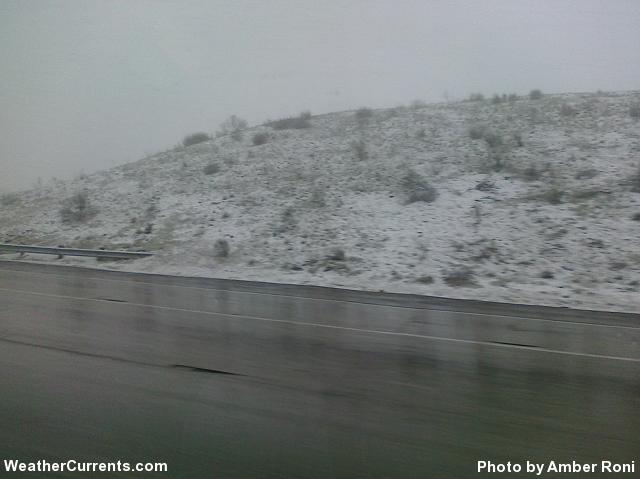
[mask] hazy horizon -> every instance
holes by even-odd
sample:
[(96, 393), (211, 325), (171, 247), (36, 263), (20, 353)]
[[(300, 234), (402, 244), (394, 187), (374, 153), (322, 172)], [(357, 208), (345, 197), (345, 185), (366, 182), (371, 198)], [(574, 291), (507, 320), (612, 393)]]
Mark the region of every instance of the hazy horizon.
[(2, 70), (0, 149), (3, 174), (0, 178), (0, 192), (29, 187), (39, 179), (66, 178), (127, 162), (178, 144), (185, 135), (197, 131), (214, 132), (225, 118), (235, 113), (252, 124), (309, 110), (316, 114), (362, 107), (389, 107), (417, 100), (465, 99), (471, 92), (524, 94), (534, 87), (552, 93), (605, 90), (612, 91), (640, 89), (640, 3), (632, 0), (522, 1), (328, 1), (321, 4), (291, 0), (218, 2), (202, 1), (91, 1), (31, 1), (4, 1), (0, 6), (0, 63)]

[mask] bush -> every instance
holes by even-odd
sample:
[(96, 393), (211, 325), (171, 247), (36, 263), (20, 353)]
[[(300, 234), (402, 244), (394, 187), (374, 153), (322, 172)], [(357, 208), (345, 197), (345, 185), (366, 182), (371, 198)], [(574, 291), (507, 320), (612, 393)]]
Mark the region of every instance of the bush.
[(336, 261), (345, 261), (346, 259), (346, 254), (344, 250), (340, 248), (333, 248), (332, 250), (326, 257), (327, 260)]
[(555, 205), (561, 204), (565, 195), (565, 192), (555, 187), (554, 187), (542, 193), (542, 199), (550, 204)]
[(521, 147), (524, 146), (523, 138), (522, 137), (521, 133), (517, 132), (513, 134), (513, 138), (515, 143), (517, 147)]
[(355, 116), (356, 120), (360, 123), (364, 123), (368, 121), (369, 119), (373, 117), (374, 113), (373, 112), (370, 108), (364, 107), (362, 107), (357, 110), (356, 109)]
[(490, 169), (496, 172), (499, 172), (503, 170), (507, 167), (507, 153), (505, 149), (502, 148), (498, 149), (489, 151), (489, 159), (492, 160), (492, 164), (490, 164)]
[(506, 98), (504, 98), (497, 94), (494, 94), (492, 98), (491, 103), (495, 105), (495, 104), (499, 104), (503, 102)]
[(203, 132), (200, 132), (185, 136), (182, 142), (185, 147), (186, 147), (203, 142), (207, 141), (211, 139), (209, 135)]
[(640, 221), (640, 212), (638, 212), (633, 214), (631, 219), (634, 221)]
[(16, 205), (19, 201), (19, 197), (17, 194), (13, 193), (8, 193), (1, 196), (0, 197), (0, 204), (3, 206), (11, 206)]
[(410, 171), (402, 178), (402, 187), (407, 196), (407, 204), (418, 202), (425, 202), (430, 203), (436, 200), (438, 194), (436, 189), (423, 177), (414, 171)]
[(636, 120), (640, 119), (640, 104), (635, 104), (637, 105), (632, 105), (629, 109), (629, 114), (632, 118)]
[(488, 151), (488, 157), (492, 162), (491, 169), (495, 171), (501, 171), (505, 166), (509, 149), (504, 144), (503, 138), (500, 134), (486, 130), (484, 130), (483, 137), (487, 145)]
[(218, 173), (220, 170), (220, 166), (216, 163), (211, 163), (207, 164), (203, 169), (203, 173), (206, 175), (210, 175)]
[(497, 133), (493, 132), (487, 132), (484, 134), (484, 138), (489, 148), (494, 149), (498, 148), (499, 147), (503, 144), (503, 140), (501, 136)]
[(573, 192), (571, 196), (572, 200), (579, 201), (592, 199), (602, 194), (603, 192), (597, 189), (581, 189)]
[(450, 286), (458, 287), (471, 286), (475, 284), (473, 279), (474, 275), (473, 270), (467, 267), (459, 267), (443, 274), (443, 279), (446, 284)]
[(542, 175), (541, 171), (537, 168), (534, 166), (527, 166), (522, 172), (522, 178), (526, 181), (537, 181), (541, 179)]
[(496, 188), (494, 183), (488, 180), (483, 180), (479, 182), (476, 185), (475, 189), (479, 191), (486, 192), (494, 192)]
[(224, 121), (220, 126), (220, 131), (225, 134), (240, 130), (245, 130), (248, 125), (247, 121), (235, 115), (232, 115)]
[(421, 276), (415, 279), (415, 282), (423, 284), (432, 284), (434, 281), (433, 277), (429, 275), (425, 275), (427, 276)]
[(294, 229), (297, 225), (297, 220), (295, 215), (296, 211), (294, 207), (290, 206), (283, 210), (280, 216), (281, 223), (275, 229), (275, 234), (281, 234)]
[(584, 170), (579, 170), (574, 176), (575, 179), (580, 180), (587, 179), (591, 179), (597, 176), (598, 174), (598, 170), (594, 169), (582, 169)]
[(577, 114), (577, 110), (573, 107), (572, 106), (567, 104), (563, 104), (560, 109), (560, 115), (564, 117), (569, 117), (574, 116)]
[(476, 102), (480, 102), (484, 101), (484, 95), (481, 93), (472, 93), (469, 98), (469, 101)]
[(253, 135), (252, 140), (252, 144), (255, 146), (263, 145), (263, 144), (267, 143), (269, 139), (269, 135), (267, 133), (263, 132), (261, 133), (257, 133)]
[(311, 112), (306, 111), (295, 117), (290, 117), (268, 122), (267, 121), (267, 126), (269, 126), (276, 130), (295, 129), (304, 129), (309, 128), (312, 126), (310, 122)]
[(474, 140), (478, 140), (483, 138), (487, 131), (487, 128), (483, 125), (476, 125), (469, 128), (469, 134), (470, 138)]
[(243, 135), (243, 131), (247, 128), (248, 124), (247, 121), (235, 115), (232, 115), (224, 121), (220, 126), (220, 130), (216, 133), (216, 137), (224, 136), (228, 134), (234, 141), (238, 141), (242, 140)]
[[(490, 149), (495, 150), (503, 146), (504, 142), (502, 136), (498, 133), (489, 130), (486, 126), (482, 125), (472, 126), (469, 130), (469, 135), (471, 139), (476, 140), (484, 139), (487, 145)], [(521, 136), (517, 134), (513, 136), (517, 144), (521, 147), (522, 140)]]
[(324, 189), (320, 187), (317, 187), (312, 190), (309, 200), (310, 205), (318, 208), (326, 206), (326, 194)]
[(91, 205), (87, 192), (78, 192), (64, 201), (60, 212), (62, 221), (66, 223), (83, 222), (91, 218), (97, 214), (97, 209)]
[(538, 100), (542, 98), (543, 97), (543, 93), (538, 89), (533, 89), (535, 90), (531, 90), (529, 94), (529, 98), (532, 100)]
[(358, 140), (360, 141), (355, 141), (351, 143), (351, 147), (357, 159), (361, 161), (367, 160), (369, 156), (366, 146), (366, 143), (362, 140)]
[(640, 193), (640, 167), (638, 167), (637, 171), (632, 176), (630, 180), (631, 186), (631, 191), (633, 192)]
[(517, 101), (518, 97), (518, 95), (514, 93), (508, 95), (508, 100), (509, 102), (513, 102)]
[(228, 257), (230, 248), (227, 239), (217, 239), (214, 245), (213, 253), (215, 257)]

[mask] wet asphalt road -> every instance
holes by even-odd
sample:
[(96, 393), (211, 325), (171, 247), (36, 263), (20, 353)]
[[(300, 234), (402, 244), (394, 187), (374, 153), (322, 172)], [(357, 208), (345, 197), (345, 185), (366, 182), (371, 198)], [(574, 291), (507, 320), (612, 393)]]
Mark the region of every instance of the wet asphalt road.
[(108, 272), (0, 261), (0, 459), (168, 462), (169, 473), (134, 477), (211, 478), (317, 477), (406, 478), (506, 477), (476, 473), (476, 461), (597, 461), (640, 462), (640, 315), (599, 313), (318, 288)]

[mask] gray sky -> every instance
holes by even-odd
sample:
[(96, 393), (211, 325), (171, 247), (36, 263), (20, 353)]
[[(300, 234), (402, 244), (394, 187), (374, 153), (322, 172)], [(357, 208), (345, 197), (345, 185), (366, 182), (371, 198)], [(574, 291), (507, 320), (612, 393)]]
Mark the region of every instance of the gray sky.
[(472, 92), (527, 92), (534, 87), (549, 92), (640, 89), (640, 0), (321, 0), (174, 0), (104, 0), (0, 0), (0, 192), (30, 186), (38, 179), (65, 178), (130, 161), (177, 144), (185, 134), (203, 130), (211, 133), (231, 113), (246, 118), (252, 124), (310, 109), (315, 114), (364, 106), (386, 107), (421, 99), (432, 101), (465, 97)]

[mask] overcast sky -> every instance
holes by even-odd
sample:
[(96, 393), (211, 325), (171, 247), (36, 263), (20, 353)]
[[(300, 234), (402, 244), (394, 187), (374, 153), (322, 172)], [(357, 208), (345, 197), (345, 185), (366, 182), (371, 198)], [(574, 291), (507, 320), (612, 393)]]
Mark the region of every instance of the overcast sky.
[(472, 92), (527, 92), (534, 87), (549, 92), (640, 89), (640, 1), (636, 0), (439, 0), (148, 0), (97, 1), (0, 0), (0, 191), (32, 186), (38, 178), (68, 177), (130, 161), (177, 144), (184, 135), (198, 130), (213, 132), (228, 115), (237, 114), (253, 124), (305, 110), (320, 113), (366, 106), (389, 107), (419, 99), (434, 101), (467, 97)]

